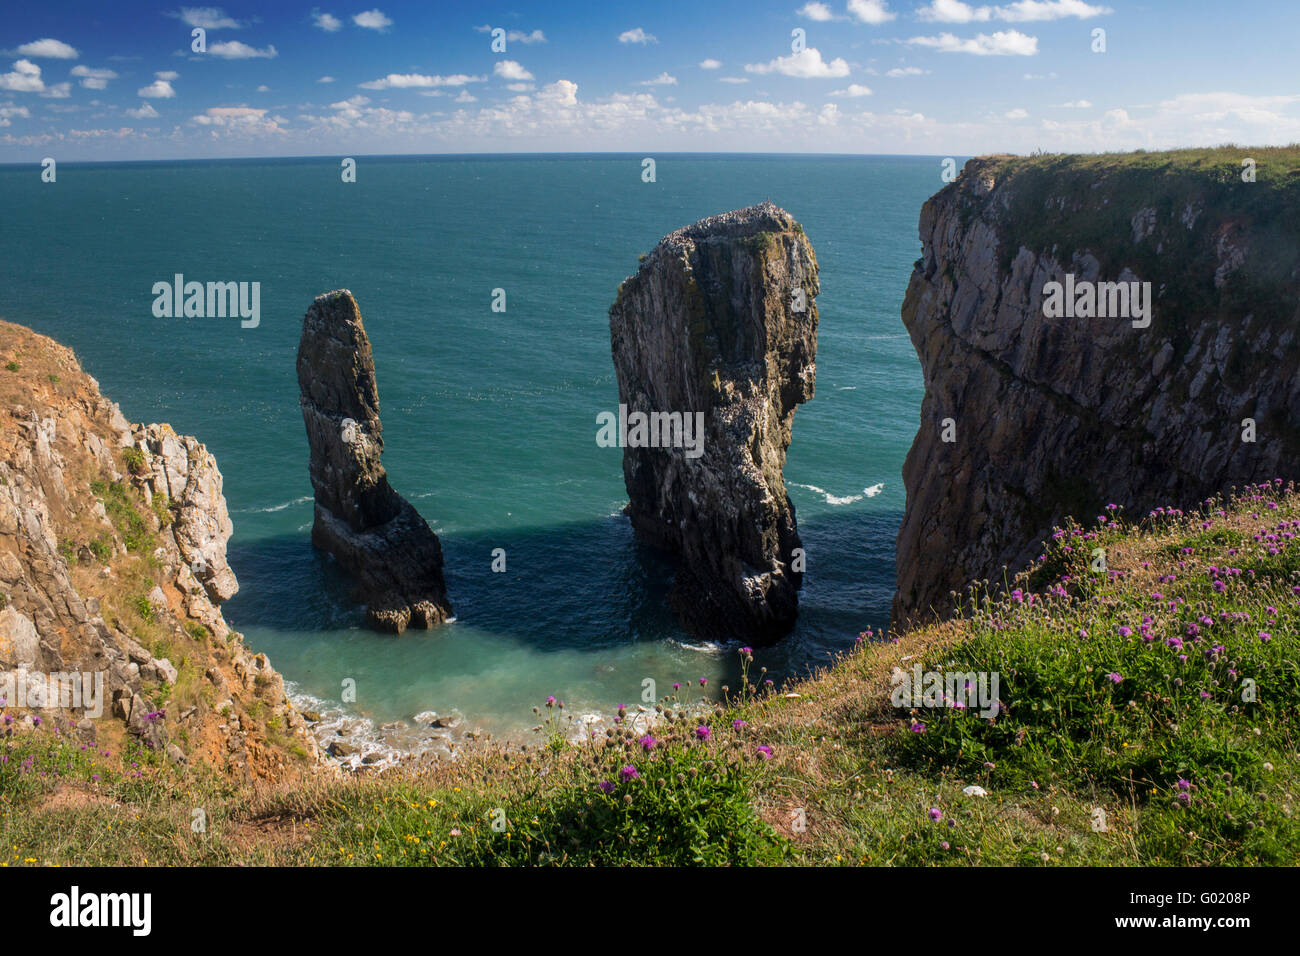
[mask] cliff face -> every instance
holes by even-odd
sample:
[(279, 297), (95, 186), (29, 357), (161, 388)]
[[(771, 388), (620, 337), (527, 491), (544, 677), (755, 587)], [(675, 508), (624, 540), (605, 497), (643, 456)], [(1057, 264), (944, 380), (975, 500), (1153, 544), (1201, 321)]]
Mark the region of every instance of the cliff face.
[(428, 628), (447, 619), (452, 613), (444, 588), (442, 551), (437, 537), (414, 508), (390, 487), (381, 461), (383, 441), (372, 352), (357, 305), (349, 291), (341, 290), (320, 295), (305, 314), (297, 361), (301, 405), (311, 451), (309, 469), (316, 499), (312, 544), (332, 554), (358, 581), (357, 598), (367, 603), (367, 620), (379, 630), (400, 633), (409, 625)]
[[(688, 625), (696, 630), (762, 642), (782, 636), (794, 623), (803, 565), (794, 553), (800, 546), (793, 506), (786, 493), (782, 473), (796, 406), (812, 398), (815, 380), (818, 268), (811, 244), (791, 215), (770, 203), (706, 219), (666, 236), (623, 284), (609, 313), (613, 356), (628, 426), (623, 461), (629, 515), (639, 536), (679, 559), (672, 601)], [(637, 441), (635, 413), (679, 413), (683, 431), (679, 442), (673, 419), (653, 419)]]
[[(980, 577), (1000, 580), (1003, 564), (1014, 570), (1036, 558), (1038, 545), (1067, 514), (1088, 521), (1113, 502), (1138, 517), (1159, 506), (1185, 507), (1244, 482), (1296, 477), (1300, 467), (1300, 350), (1297, 345), (1300, 241), (1295, 151), (1223, 151), (1126, 156), (971, 160), (958, 179), (925, 203), (920, 220), (921, 253), (906, 293), (902, 316), (922, 364), (925, 386), (920, 427), (903, 469), (908, 503), (898, 538), (895, 619), (900, 622), (952, 608), (951, 592)], [(1055, 308), (1060, 298), (1093, 282), (1138, 282), (1127, 290), (1139, 296), (1149, 282), (1149, 313), (1102, 316), (1076, 293), (1066, 313)], [(1242, 158), (1258, 162), (1258, 180), (1242, 182)]]
[(314, 762), (318, 752), (305, 724), (285, 696), (283, 681), (263, 655), (250, 653), (223, 620), (219, 604), (236, 593), (237, 583), (225, 557), (231, 529), (217, 464), (201, 443), (164, 425), (131, 425), (80, 368), (71, 351), (22, 327), (0, 321), (0, 410), (0, 685), (1, 708), (26, 732), (47, 732), (53, 725), (116, 751), (129, 737), (165, 752), (178, 762), (203, 761), (237, 777), (278, 779)]

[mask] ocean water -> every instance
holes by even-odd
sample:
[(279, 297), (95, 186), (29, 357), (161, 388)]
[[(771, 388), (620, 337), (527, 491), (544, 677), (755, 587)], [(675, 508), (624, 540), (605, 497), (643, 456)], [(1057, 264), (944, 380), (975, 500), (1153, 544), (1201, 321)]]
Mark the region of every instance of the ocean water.
[[(822, 265), (816, 398), (797, 411), (785, 475), (809, 561), (797, 627), (784, 641), (755, 655), (773, 678), (805, 673), (851, 645), (862, 629), (887, 623), (894, 580), (894, 541), (904, 502), (900, 468), (918, 424), (922, 374), (898, 313), (919, 247), (916, 225), (921, 203), (940, 186), (936, 158), (657, 155), (657, 183), (641, 182), (641, 156), (360, 157), (356, 183), (341, 183), (337, 158), (59, 166), (57, 184), (41, 184), (38, 165), (0, 169), (0, 315), (67, 343), (131, 421), (164, 421), (204, 442), (219, 460), (234, 526), (229, 555), (241, 590), (225, 607), (226, 618), (304, 694), (338, 702), (344, 680), (356, 681), (354, 713), (380, 722), (453, 709), (493, 733), (519, 735), (533, 724), (531, 708), (553, 693), (573, 711), (603, 712), (640, 701), (646, 677), (664, 694), (674, 682), (736, 682), (737, 648), (688, 638), (664, 605), (672, 568), (635, 541), (625, 517), (620, 450), (596, 446), (596, 415), (618, 407), (606, 313), (620, 282), (665, 233), (703, 217), (770, 198), (801, 220)], [(357, 297), (375, 353), (389, 478), (442, 538), (455, 624), (396, 637), (367, 631), (345, 576), (310, 544), (311, 491), (294, 364), (302, 317), (315, 294), (346, 287)], [(152, 287), (177, 273), (189, 280), (261, 282), (261, 326), (244, 330), (237, 318), (154, 318)], [(492, 289), (506, 289), (507, 312), (491, 311)], [(494, 548), (506, 549), (507, 572), (490, 570)]]

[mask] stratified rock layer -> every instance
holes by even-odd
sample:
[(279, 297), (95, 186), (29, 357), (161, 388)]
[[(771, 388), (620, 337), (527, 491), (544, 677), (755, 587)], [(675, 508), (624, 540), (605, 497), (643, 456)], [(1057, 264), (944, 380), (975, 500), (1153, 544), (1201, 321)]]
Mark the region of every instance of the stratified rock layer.
[(812, 398), (815, 380), (818, 277), (817, 259), (802, 229), (788, 213), (769, 202), (703, 220), (666, 236), (623, 284), (610, 311), (611, 340), (621, 402), (632, 412), (704, 413), (703, 455), (691, 459), (682, 448), (624, 448), (623, 467), (631, 520), (641, 538), (678, 558), (672, 601), (687, 625), (698, 632), (768, 643), (788, 631), (796, 619), (802, 564), (794, 553), (800, 545), (793, 506), (786, 493), (782, 474), (796, 406)]
[(367, 604), (367, 619), (378, 630), (400, 633), (408, 626), (430, 627), (447, 619), (452, 613), (445, 593), (442, 550), (437, 537), (417, 511), (390, 487), (381, 460), (383, 444), (373, 357), (358, 306), (348, 290), (338, 290), (318, 296), (305, 315), (297, 362), (301, 405), (310, 447), (310, 476), (316, 497), (312, 544), (332, 554), (358, 582), (357, 598)]
[[(1236, 484), (1296, 476), (1300, 468), (1300, 350), (1300, 248), (1296, 191), (1264, 180), (1270, 160), (1263, 150), (1260, 182), (1242, 182), (1239, 158), (1219, 169), (1198, 165), (1194, 156), (986, 158), (969, 161), (959, 179), (926, 202), (920, 217), (921, 249), (901, 313), (923, 367), (925, 390), (919, 430), (903, 469), (908, 502), (897, 545), (896, 623), (947, 613), (968, 581), (1000, 578), (1034, 560), (1045, 537), (1068, 515), (1088, 523), (1112, 502), (1137, 518), (1160, 506), (1189, 507)], [(1135, 328), (1131, 318), (1044, 318), (1044, 285), (1070, 274), (1078, 281), (1149, 281), (1154, 301), (1149, 328)]]

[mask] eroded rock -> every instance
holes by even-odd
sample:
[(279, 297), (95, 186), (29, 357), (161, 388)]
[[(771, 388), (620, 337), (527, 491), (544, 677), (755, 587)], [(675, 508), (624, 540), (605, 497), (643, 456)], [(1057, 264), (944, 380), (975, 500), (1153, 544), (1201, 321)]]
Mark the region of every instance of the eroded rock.
[[(796, 617), (802, 570), (794, 508), (786, 493), (782, 473), (796, 406), (812, 397), (815, 383), (818, 265), (809, 241), (790, 214), (768, 202), (703, 220), (666, 236), (622, 285), (610, 313), (611, 341), (621, 403), (630, 423), (634, 412), (679, 414), (682, 440), (678, 442), (673, 419), (655, 419), (651, 428), (669, 447), (631, 447), (636, 438), (630, 430), (622, 458), (630, 518), (639, 536), (678, 559), (672, 600), (687, 626), (701, 633), (769, 643), (788, 631)], [(686, 448), (689, 426), (702, 415), (702, 445)]]
[(390, 487), (381, 460), (383, 445), (378, 394), (371, 348), (357, 304), (349, 291), (339, 290), (318, 296), (305, 315), (297, 362), (301, 406), (311, 451), (309, 470), (316, 500), (312, 544), (332, 554), (357, 582), (356, 597), (367, 604), (367, 620), (379, 630), (400, 633), (408, 626), (428, 628), (447, 619), (453, 613), (444, 588), (442, 549), (436, 536), (416, 510)]

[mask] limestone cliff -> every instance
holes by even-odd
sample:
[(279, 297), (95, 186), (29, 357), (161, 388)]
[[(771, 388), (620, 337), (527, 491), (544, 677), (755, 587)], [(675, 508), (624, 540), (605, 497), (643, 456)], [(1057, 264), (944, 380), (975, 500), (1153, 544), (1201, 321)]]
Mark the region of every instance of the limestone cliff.
[(409, 625), (427, 628), (446, 620), (452, 613), (443, 582), (443, 558), (439, 540), (416, 510), (390, 487), (381, 460), (383, 445), (378, 396), (372, 352), (357, 304), (348, 290), (339, 290), (318, 296), (305, 315), (297, 360), (301, 406), (310, 447), (310, 475), (316, 499), (312, 544), (332, 554), (357, 581), (357, 598), (367, 603), (367, 619), (378, 630), (400, 633)]
[(0, 552), (0, 707), (21, 733), (68, 732), (116, 752), (131, 739), (164, 751), (178, 762), (201, 761), (240, 778), (279, 779), (314, 764), (318, 750), (265, 656), (251, 653), (223, 619), (219, 605), (238, 589), (225, 552), (231, 529), (217, 464), (201, 443), (162, 424), (131, 425), (80, 368), (72, 351), (18, 325), (0, 324)]
[[(803, 565), (795, 552), (800, 546), (794, 512), (782, 476), (796, 406), (812, 398), (815, 380), (818, 267), (810, 242), (790, 214), (767, 203), (709, 218), (667, 235), (623, 284), (610, 311), (611, 341), (621, 400), (629, 420), (637, 413), (681, 416), (682, 441), (671, 418), (654, 419), (640, 443), (632, 426), (624, 443), (623, 470), (630, 504), (626, 507), (638, 535), (678, 558), (673, 602), (690, 628), (703, 632), (765, 643), (787, 632), (795, 620)], [(703, 423), (702, 436), (688, 432), (697, 420)]]
[[(1038, 544), (1066, 514), (1089, 521), (1111, 502), (1139, 517), (1158, 506), (1186, 507), (1235, 484), (1300, 474), (1300, 309), (1300, 196), (1295, 188), (1300, 166), (1295, 150), (1225, 150), (1118, 156), (983, 158), (970, 161), (957, 180), (926, 202), (920, 217), (921, 248), (901, 313), (923, 367), (925, 390), (918, 434), (903, 467), (908, 507), (898, 536), (896, 621), (949, 611), (951, 594), (973, 579), (1000, 579), (1004, 564), (1014, 570), (1036, 558)], [(1101, 316), (1081, 298), (1074, 318), (1055, 317), (1053, 281), (1075, 289), (1096, 282), (1149, 283), (1150, 313)]]

